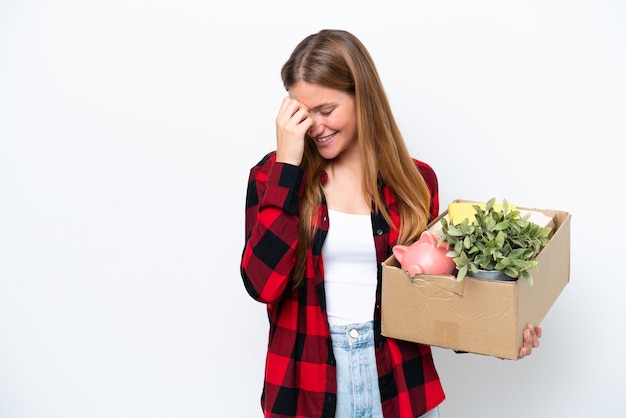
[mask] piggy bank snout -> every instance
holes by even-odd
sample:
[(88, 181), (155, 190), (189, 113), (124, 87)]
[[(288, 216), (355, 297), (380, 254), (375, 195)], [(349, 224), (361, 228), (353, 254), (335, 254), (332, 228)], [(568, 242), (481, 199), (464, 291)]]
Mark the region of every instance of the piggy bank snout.
[(393, 253), (403, 269), (407, 271), (412, 275), (417, 274), (453, 274), (456, 267), (454, 261), (446, 255), (448, 251), (445, 242), (438, 246), (438, 238), (433, 234), (427, 231), (421, 235), (419, 240), (409, 246), (397, 245), (393, 247)]

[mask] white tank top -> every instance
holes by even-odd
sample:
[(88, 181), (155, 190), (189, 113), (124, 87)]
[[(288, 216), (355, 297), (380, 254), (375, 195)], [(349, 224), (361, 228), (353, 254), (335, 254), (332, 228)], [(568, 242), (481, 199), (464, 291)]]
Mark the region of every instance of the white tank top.
[(329, 230), (322, 249), (322, 254), (324, 269), (324, 280), (327, 312), (330, 325), (342, 325), (365, 322), (373, 320), (377, 282), (377, 262), (370, 215), (358, 215), (329, 210)]

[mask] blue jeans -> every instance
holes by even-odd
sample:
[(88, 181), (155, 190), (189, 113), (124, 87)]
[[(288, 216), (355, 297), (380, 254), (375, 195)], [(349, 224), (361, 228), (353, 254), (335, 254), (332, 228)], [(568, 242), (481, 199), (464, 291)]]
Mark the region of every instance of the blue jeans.
[[(334, 325), (330, 328), (334, 354), (337, 366), (337, 384), (338, 388), (336, 413), (334, 418), (383, 418), (375, 356), (374, 341), (373, 321), (370, 322), (340, 326)], [(419, 417), (423, 418), (439, 418), (438, 407)]]

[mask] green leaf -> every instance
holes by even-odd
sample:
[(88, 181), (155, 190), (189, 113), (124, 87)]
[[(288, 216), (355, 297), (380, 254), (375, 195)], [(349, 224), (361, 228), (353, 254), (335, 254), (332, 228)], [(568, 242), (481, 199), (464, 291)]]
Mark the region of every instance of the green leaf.
[(468, 267), (469, 266), (462, 266), (458, 271), (457, 276), (457, 280), (461, 280), (467, 275)]
[(505, 230), (509, 228), (510, 223), (507, 221), (502, 221), (495, 225), (494, 230), (499, 231)]
[(533, 286), (533, 282), (534, 284), (532, 277), (528, 271), (524, 271), (520, 272), (519, 278), (524, 280), (529, 286)]

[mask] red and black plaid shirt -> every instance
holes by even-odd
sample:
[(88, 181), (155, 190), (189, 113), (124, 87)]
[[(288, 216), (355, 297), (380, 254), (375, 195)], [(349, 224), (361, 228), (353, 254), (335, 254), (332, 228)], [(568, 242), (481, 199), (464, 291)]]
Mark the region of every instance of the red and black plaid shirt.
[[(325, 302), (321, 251), (328, 228), (328, 211), (324, 204), (321, 209), (321, 224), (315, 233), (312, 248), (308, 251), (306, 279), (300, 289), (292, 290), (291, 281), (299, 232), (299, 201), (303, 186), (304, 171), (296, 166), (276, 162), (273, 151), (251, 169), (247, 191), (245, 232), (246, 238), (241, 265), (241, 273), (246, 290), (254, 299), (267, 305), (270, 326), (265, 371), (265, 379), (261, 402), (265, 417), (283, 418), (290, 417), (334, 417), (336, 402), (336, 372)], [(384, 416), (401, 418), (416, 417), (441, 404), (445, 396), (434, 365), (430, 347), (383, 337), (380, 332), (381, 263), (390, 256), (397, 239), (397, 232), (389, 226), (379, 213), (372, 213), (372, 232), (374, 237), (378, 267), (378, 285), (374, 318), (376, 360)], [(430, 217), (435, 218), (438, 213), (438, 185), (436, 175), (429, 165), (416, 160), (416, 164), (430, 189), (432, 200)], [(398, 209), (394, 195), (387, 185), (380, 182), (380, 193), (395, 225), (400, 221)]]

